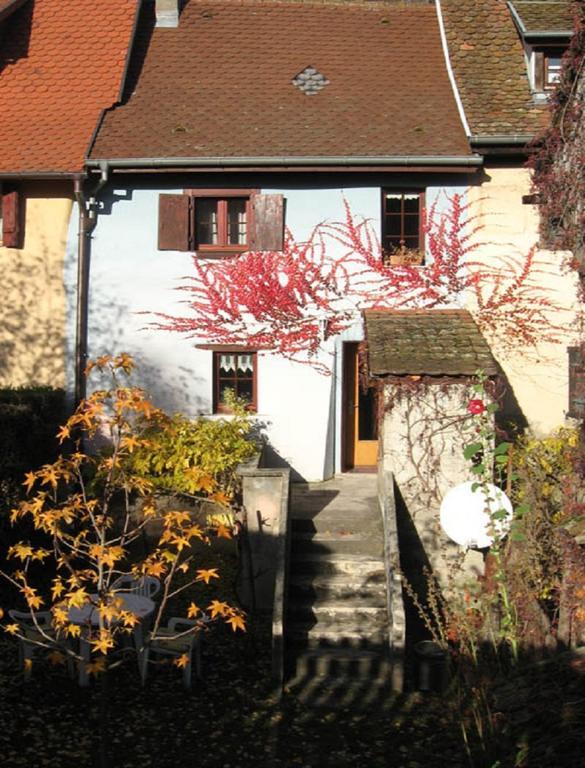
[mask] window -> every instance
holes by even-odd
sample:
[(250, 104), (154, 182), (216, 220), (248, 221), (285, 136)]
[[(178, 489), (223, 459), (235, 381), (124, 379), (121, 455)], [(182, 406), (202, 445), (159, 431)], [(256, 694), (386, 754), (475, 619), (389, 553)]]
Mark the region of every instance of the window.
[(424, 195), (423, 191), (397, 191), (385, 189), (382, 196), (382, 246), (385, 259), (392, 264), (404, 263), (419, 264), (424, 263), (424, 236), (422, 227), (423, 219)]
[(574, 418), (581, 419), (585, 418), (585, 356), (583, 347), (576, 347), (568, 347), (569, 361), (569, 405), (567, 415)]
[(227, 189), (195, 190), (191, 189), (180, 195), (160, 194), (159, 199), (159, 221), (158, 244), (159, 250), (193, 251), (202, 258), (217, 258), (235, 256), (245, 251), (282, 251), (284, 247), (284, 197), (277, 194), (259, 194), (256, 189)]
[(214, 413), (231, 413), (230, 407), (227, 402), (227, 393), (231, 392), (246, 402), (248, 410), (257, 411), (256, 381), (257, 353), (253, 351), (239, 349), (232, 351), (213, 351), (213, 384), (214, 388), (213, 407)]
[(564, 46), (556, 46), (536, 49), (533, 53), (533, 87), (536, 92), (543, 92), (553, 90), (560, 77), (561, 65), (562, 57), (566, 49)]

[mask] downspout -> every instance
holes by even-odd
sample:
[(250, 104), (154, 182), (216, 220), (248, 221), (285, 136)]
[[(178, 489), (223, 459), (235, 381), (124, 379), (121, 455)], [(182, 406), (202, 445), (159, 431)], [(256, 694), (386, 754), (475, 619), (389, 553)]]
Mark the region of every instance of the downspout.
[(85, 372), (88, 358), (88, 311), (91, 245), (91, 235), (97, 223), (96, 197), (108, 180), (109, 170), (106, 163), (101, 168), (101, 176), (100, 180), (92, 192), (88, 201), (83, 189), (83, 176), (76, 177), (74, 181), (74, 194), (79, 210), (78, 235), (78, 261), (77, 284), (76, 322), (75, 367), (75, 386), (74, 390), (75, 408), (85, 398), (87, 393)]

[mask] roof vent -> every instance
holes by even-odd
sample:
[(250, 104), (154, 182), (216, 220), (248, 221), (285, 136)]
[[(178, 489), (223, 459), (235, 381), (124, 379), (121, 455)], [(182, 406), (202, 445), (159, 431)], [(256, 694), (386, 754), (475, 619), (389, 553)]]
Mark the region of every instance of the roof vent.
[(327, 85), (331, 82), (313, 66), (308, 66), (302, 71), (292, 80), (292, 84), (307, 95), (315, 95)]
[(166, 27), (175, 28), (179, 26), (179, 0), (155, 0), (156, 20), (156, 27)]

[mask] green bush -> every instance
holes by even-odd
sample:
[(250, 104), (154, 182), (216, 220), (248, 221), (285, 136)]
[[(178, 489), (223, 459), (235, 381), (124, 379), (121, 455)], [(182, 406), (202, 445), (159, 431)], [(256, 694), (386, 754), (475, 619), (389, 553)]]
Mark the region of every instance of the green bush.
[(231, 496), (238, 486), (235, 471), (239, 464), (251, 458), (259, 450), (253, 438), (253, 423), (245, 409), (235, 404), (233, 417), (214, 419), (199, 418), (193, 421), (177, 413), (158, 427), (150, 429), (143, 436), (147, 443), (135, 449), (130, 458), (132, 470), (136, 475), (142, 476), (152, 482), (156, 490), (166, 492), (192, 494), (195, 488), (199, 489), (201, 476), (210, 477)]

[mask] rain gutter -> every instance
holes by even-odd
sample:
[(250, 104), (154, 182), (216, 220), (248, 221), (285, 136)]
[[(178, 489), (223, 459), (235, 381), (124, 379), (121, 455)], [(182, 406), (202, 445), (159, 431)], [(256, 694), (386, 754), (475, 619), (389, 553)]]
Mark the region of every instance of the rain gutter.
[(513, 134), (511, 135), (475, 135), (470, 136), (469, 141), (472, 146), (522, 146), (527, 144), (534, 139), (534, 134)]
[(80, 175), (74, 179), (74, 195), (77, 202), (79, 211), (78, 232), (78, 258), (76, 312), (75, 374), (75, 385), (74, 394), (76, 407), (86, 396), (86, 377), (85, 372), (88, 359), (88, 308), (91, 246), (91, 236), (97, 222), (95, 203), (97, 195), (101, 189), (108, 181), (109, 170), (107, 165), (101, 169), (101, 178), (90, 192), (88, 197), (83, 188), (84, 177)]
[(483, 158), (476, 154), (460, 156), (426, 156), (422, 155), (402, 156), (294, 156), (259, 157), (162, 157), (90, 159), (85, 162), (88, 168), (102, 168), (104, 165), (111, 169), (154, 168), (226, 167), (244, 167), (248, 166), (265, 167), (310, 166), (314, 167), (325, 166), (361, 166), (366, 167), (371, 165), (408, 167), (420, 165), (433, 166), (453, 166), (474, 167), (483, 165)]

